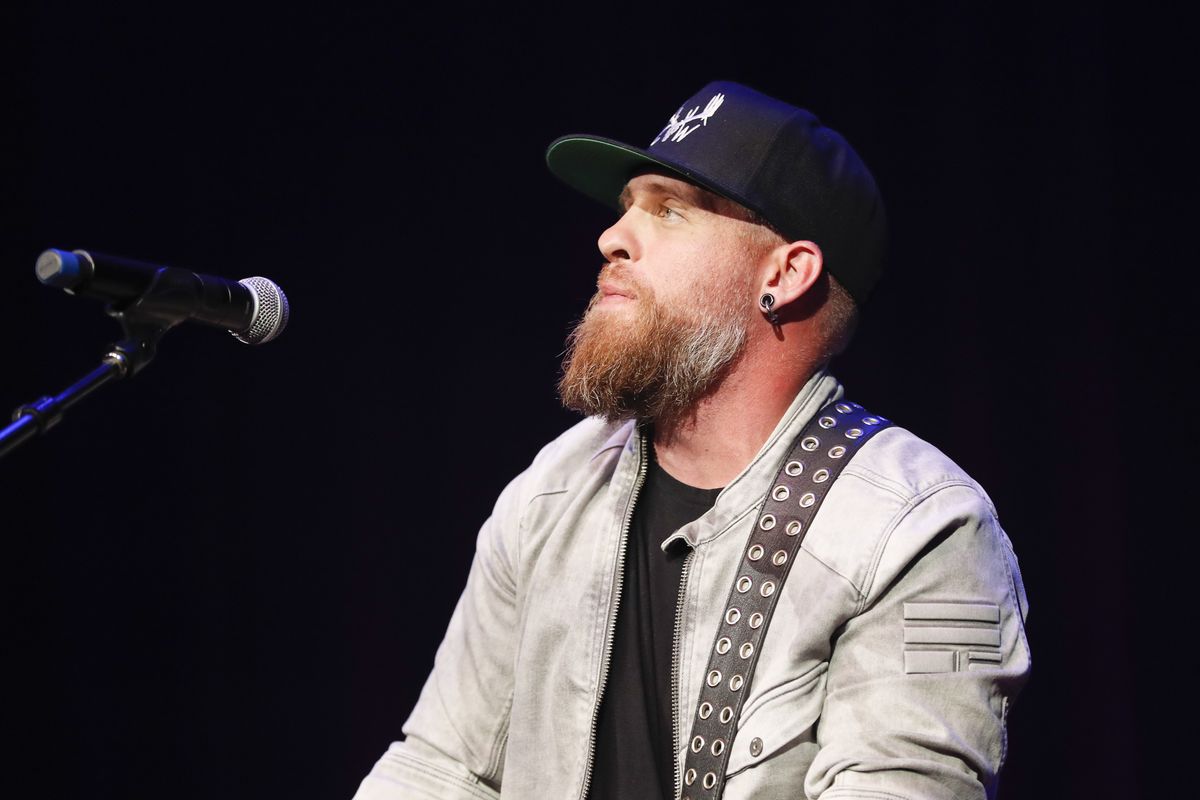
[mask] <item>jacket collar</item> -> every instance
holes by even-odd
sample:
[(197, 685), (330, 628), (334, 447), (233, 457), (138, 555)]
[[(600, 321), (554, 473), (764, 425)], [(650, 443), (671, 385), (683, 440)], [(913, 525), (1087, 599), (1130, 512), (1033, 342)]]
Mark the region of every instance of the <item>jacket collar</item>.
[[(769, 489), (769, 482), (774, 478), (797, 436), (822, 407), (843, 397), (844, 389), (838, 380), (830, 374), (827, 367), (822, 367), (813, 374), (799, 391), (758, 453), (744, 469), (720, 493), (712, 509), (694, 523), (685, 526), (664, 541), (661, 546), (665, 549), (674, 541), (683, 538), (691, 548), (716, 538), (735, 525), (749, 512), (758, 507)], [(625, 434), (633, 438), (639, 448), (643, 445), (631, 423)]]

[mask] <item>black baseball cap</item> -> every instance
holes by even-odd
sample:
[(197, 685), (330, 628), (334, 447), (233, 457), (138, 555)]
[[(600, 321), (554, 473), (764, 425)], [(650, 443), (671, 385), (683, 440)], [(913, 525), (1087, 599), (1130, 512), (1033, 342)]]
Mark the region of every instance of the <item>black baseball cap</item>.
[(549, 170), (565, 183), (592, 198), (619, 211), (619, 196), (629, 178), (648, 168), (670, 174), (710, 190), (756, 212), (788, 240), (813, 240), (822, 249), (825, 266), (861, 306), (882, 274), (887, 235), (886, 213), (876, 184), (865, 164), (841, 135), (822, 124), (815, 115), (735, 82), (713, 81), (683, 103), (645, 149), (594, 135), (567, 135), (553, 141), (545, 154)]

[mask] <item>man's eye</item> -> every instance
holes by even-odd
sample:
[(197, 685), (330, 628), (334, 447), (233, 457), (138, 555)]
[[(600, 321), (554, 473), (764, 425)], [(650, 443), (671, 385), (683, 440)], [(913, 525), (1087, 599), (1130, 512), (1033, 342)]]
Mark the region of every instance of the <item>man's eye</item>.
[(660, 206), (658, 216), (667, 219), (672, 219), (681, 218), (681, 216), (677, 210), (671, 207), (665, 206)]

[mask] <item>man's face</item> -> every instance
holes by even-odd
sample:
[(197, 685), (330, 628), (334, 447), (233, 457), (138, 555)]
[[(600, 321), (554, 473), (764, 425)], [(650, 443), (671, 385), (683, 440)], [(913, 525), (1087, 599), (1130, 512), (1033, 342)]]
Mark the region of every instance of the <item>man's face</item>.
[(600, 236), (598, 244), (606, 260), (598, 281), (598, 289), (584, 317), (570, 337), (559, 391), (565, 405), (588, 415), (600, 414), (612, 420), (630, 416), (670, 423), (685, 417), (705, 395), (715, 388), (742, 352), (749, 322), (757, 312), (754, 288), (756, 258), (762, 249), (755, 225), (738, 217), (733, 204), (684, 181), (652, 173), (633, 177), (622, 194), (623, 216)]

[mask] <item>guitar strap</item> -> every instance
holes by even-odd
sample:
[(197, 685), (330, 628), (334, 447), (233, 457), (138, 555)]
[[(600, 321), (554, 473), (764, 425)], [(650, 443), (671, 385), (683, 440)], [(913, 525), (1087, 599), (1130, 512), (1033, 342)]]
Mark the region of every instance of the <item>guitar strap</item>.
[(704, 682), (692, 721), (685, 762), (683, 800), (718, 800), (723, 792), (726, 767), (744, 697), (749, 688), (761, 646), (782, 588), (809, 526), (837, 477), (859, 448), (876, 433), (892, 424), (883, 418), (869, 414), (857, 403), (841, 401), (822, 409), (796, 439), (763, 504), (750, 537), (711, 650)]

